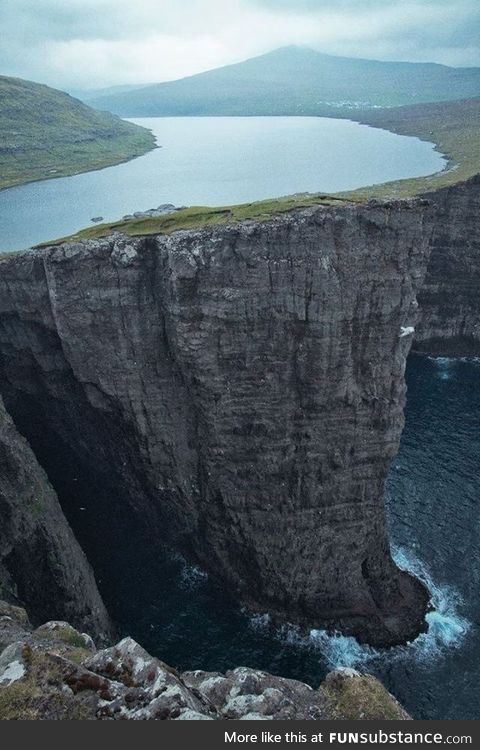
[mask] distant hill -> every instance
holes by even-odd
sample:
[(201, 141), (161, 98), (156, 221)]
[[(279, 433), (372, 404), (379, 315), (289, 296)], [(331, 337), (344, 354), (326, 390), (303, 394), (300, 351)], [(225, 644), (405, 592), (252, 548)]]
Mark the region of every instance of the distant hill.
[(0, 76), (0, 189), (29, 181), (61, 176), (108, 166), (142, 154), (155, 147), (155, 139), (150, 132), (109, 113), (97, 111), (65, 93), (40, 84), (21, 79)]
[(480, 68), (453, 68), (438, 64), (422, 63), (387, 62), (330, 56), (305, 47), (286, 47), (245, 61), (178, 80), (95, 97), (89, 101), (90, 105), (124, 116), (209, 115), (309, 115), (347, 113), (352, 109), (393, 106), (473, 97), (480, 94)]
[(143, 88), (149, 84), (142, 83), (144, 84), (132, 84), (116, 85), (104, 88), (90, 89), (81, 89), (69, 88), (68, 92), (71, 96), (80, 100), (88, 104), (91, 100), (103, 97), (132, 91), (138, 89)]

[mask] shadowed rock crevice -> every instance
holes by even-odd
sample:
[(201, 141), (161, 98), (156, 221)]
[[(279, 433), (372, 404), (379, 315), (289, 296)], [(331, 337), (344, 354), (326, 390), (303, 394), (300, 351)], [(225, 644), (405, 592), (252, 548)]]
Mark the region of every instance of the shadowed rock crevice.
[[(232, 594), (253, 608), (305, 626), (336, 628), (375, 644), (386, 645), (412, 639), (423, 629), (428, 595), (420, 583), (395, 567), (390, 555), (384, 517), (383, 486), (402, 431), (405, 395), (404, 370), (412, 335), (401, 335), (416, 323), (416, 294), (425, 274), (432, 224), (430, 207), (420, 200), (395, 203), (313, 207), (262, 223), (251, 222), (140, 239), (118, 236), (22, 254), (3, 260), (0, 284), (0, 386), (9, 409), (22, 433), (27, 436), (60, 496), (65, 511), (91, 559), (131, 532), (135, 544), (170, 544), (204, 568)], [(91, 528), (78, 518), (88, 506)]]
[(69, 618), (80, 628), (89, 629), (103, 642), (111, 633), (111, 626), (88, 562), (65, 519), (54, 491), (26, 441), (20, 436), (0, 398), (0, 516), (2, 520), (0, 531), (0, 582), (3, 596), (26, 605), (34, 622), (41, 621), (45, 616)]
[(416, 351), (438, 356), (467, 357), (480, 356), (480, 218), (480, 174), (463, 183), (440, 190), (427, 196), (438, 208), (430, 260), (424, 284), (419, 295), (419, 303), (421, 311), (420, 323), (416, 330), (414, 347)]
[[(140, 451), (136, 447), (135, 436), (120, 419), (113, 404), (95, 386), (87, 384), (85, 388), (77, 383), (66, 363), (64, 369), (50, 370), (47, 377), (33, 360), (28, 366), (28, 392), (16, 388), (6, 380), (4, 384), (5, 402), (19, 432), (25, 436), (58, 496), (67, 519), (96, 573), (100, 590), (107, 605), (113, 593), (108, 584), (123, 573), (117, 562), (122, 559), (122, 549), (141, 544), (160, 545), (163, 531), (154, 505), (149, 502), (149, 490), (145, 483)], [(12, 351), (3, 362), (10, 379), (16, 360)], [(95, 408), (84, 392), (96, 402)], [(39, 587), (39, 598), (46, 594)], [(43, 336), (35, 326), (36, 335)], [(60, 347), (57, 362), (61, 361)], [(39, 611), (45, 612), (45, 604)]]

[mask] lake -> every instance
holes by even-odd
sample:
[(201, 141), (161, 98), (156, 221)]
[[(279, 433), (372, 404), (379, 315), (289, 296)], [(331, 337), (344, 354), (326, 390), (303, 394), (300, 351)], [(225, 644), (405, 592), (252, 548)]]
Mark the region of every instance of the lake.
[(346, 120), (314, 117), (173, 117), (169, 118), (144, 118), (131, 120), (152, 130), (160, 147), (134, 160), (98, 171), (32, 183), (0, 191), (0, 251), (18, 250), (72, 233), (91, 224), (91, 218), (101, 216), (107, 221), (119, 219), (124, 215), (170, 203), (177, 205), (227, 205), (287, 195), (299, 192), (337, 192), (398, 179), (429, 175), (442, 170), (446, 163), (433, 144)]

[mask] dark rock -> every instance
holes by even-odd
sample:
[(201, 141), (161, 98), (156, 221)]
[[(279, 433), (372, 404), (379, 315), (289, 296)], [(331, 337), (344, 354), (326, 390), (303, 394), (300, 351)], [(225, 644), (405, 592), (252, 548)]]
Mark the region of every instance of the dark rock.
[(48, 623), (32, 633), (28, 628), (0, 653), (0, 719), (59, 719), (86, 718), (104, 720), (214, 720), (345, 719), (409, 719), (408, 714), (375, 678), (348, 670), (331, 676), (316, 690), (303, 683), (271, 675), (257, 670), (241, 667), (225, 674), (196, 671), (180, 674), (162, 662), (152, 657), (131, 638), (125, 638), (114, 647), (92, 654), (81, 654), (76, 647), (65, 640), (60, 629)]
[(73, 243), (12, 256), (2, 261), (0, 284), (0, 388), (19, 429), (29, 440), (69, 512), (89, 500), (98, 545), (106, 545), (123, 513), (129, 528), (138, 524), (145, 539), (170, 542), (236, 593), (248, 606), (300, 624), (339, 629), (375, 644), (386, 645), (414, 638), (423, 628), (428, 595), (420, 583), (395, 567), (390, 554), (384, 519), (383, 486), (402, 431), (405, 396), (404, 368), (412, 337), (404, 332), (415, 324), (417, 292), (425, 272), (432, 226), (431, 209), (422, 201), (401, 201), (381, 204), (318, 206), (272, 219), (136, 239), (116, 235), (104, 240)]
[[(64, 617), (105, 639), (110, 630), (109, 620), (96, 586), (92, 571), (63, 514), (56, 495), (25, 439), (20, 436), (0, 399), (0, 582), (3, 596), (9, 594), (11, 599), (23, 602), (28, 609), (33, 620), (38, 622), (47, 617)], [(25, 611), (2, 603), (0, 610), (0, 619), (22, 627), (27, 624), (18, 614)], [(2, 639), (0, 627), (0, 644)]]
[(426, 279), (418, 298), (421, 314), (415, 335), (414, 350), (440, 356), (480, 356), (480, 174), (465, 182), (438, 191), (428, 196), (438, 207), (431, 253)]

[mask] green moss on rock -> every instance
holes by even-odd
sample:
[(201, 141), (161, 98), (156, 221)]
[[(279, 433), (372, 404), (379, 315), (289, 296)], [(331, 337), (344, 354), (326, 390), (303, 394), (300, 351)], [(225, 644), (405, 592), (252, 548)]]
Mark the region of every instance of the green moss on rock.
[(396, 700), (378, 680), (371, 675), (362, 675), (349, 670), (339, 670), (330, 674), (320, 688), (326, 699), (332, 719), (347, 720), (403, 720), (410, 717)]

